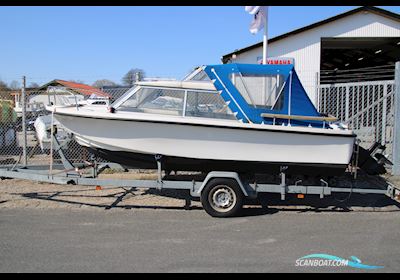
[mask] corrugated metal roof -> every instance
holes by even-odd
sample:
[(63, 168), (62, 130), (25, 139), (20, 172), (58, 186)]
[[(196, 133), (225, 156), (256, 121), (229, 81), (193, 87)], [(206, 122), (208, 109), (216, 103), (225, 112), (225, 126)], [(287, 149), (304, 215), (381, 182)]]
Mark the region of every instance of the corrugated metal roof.
[(39, 88), (41, 90), (47, 89), (47, 87), (51, 86), (60, 85), (65, 87), (77, 93), (85, 95), (90, 95), (95, 94), (102, 97), (110, 98), (113, 97), (109, 94), (103, 91), (98, 88), (91, 86), (85, 84), (68, 81), (57, 79), (54, 80), (44, 85)]
[(95, 94), (99, 96), (106, 97), (110, 98), (112, 96), (107, 93), (104, 92), (97, 88), (84, 84), (68, 81), (60, 80), (56, 79), (55, 81), (64, 86), (84, 95), (90, 95)]

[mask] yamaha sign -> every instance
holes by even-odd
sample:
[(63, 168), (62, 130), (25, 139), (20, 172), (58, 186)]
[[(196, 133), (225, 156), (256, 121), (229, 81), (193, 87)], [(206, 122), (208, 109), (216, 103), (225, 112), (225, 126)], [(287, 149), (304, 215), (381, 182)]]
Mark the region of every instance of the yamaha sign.
[[(294, 65), (294, 58), (280, 57), (268, 57), (267, 60), (267, 64), (274, 65)], [(257, 63), (259, 64), (263, 64), (263, 58), (261, 57), (257, 57)]]

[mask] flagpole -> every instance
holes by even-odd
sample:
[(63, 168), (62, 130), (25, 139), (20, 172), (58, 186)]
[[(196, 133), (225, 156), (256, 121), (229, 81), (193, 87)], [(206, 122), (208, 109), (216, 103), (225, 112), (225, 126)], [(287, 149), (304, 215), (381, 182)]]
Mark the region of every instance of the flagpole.
[[(265, 15), (263, 24), (264, 26), (263, 45), (263, 60), (262, 64), (265, 65), (267, 64), (267, 56), (268, 36), (268, 27), (267, 23), (268, 19), (268, 7), (264, 7), (264, 9)], [(267, 105), (266, 103), (268, 92), (267, 94), (268, 82), (266, 77), (264, 77), (263, 82), (263, 86), (262, 103), (263, 105)]]
[(267, 54), (268, 42), (268, 12), (269, 6), (265, 7), (264, 28), (263, 45), (263, 64), (267, 64), (267, 58), (268, 52)]

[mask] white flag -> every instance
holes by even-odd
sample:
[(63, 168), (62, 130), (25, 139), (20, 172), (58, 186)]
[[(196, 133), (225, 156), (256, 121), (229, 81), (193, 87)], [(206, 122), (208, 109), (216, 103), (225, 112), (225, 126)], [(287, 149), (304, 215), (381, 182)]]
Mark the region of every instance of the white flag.
[(263, 28), (264, 28), (264, 23), (266, 19), (266, 6), (245, 6), (245, 11), (249, 13), (254, 16), (254, 18), (250, 25), (249, 29), (252, 34), (256, 34), (257, 33)]

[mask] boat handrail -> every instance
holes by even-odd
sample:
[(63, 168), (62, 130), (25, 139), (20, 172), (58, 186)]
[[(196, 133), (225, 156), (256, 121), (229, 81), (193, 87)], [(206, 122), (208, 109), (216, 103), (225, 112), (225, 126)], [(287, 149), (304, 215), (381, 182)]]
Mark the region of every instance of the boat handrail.
[(261, 117), (266, 118), (282, 119), (295, 120), (303, 120), (320, 121), (331, 122), (338, 121), (338, 118), (330, 115), (330, 116), (327, 117), (323, 116), (311, 116), (291, 115), (277, 114), (269, 113), (263, 113), (262, 112)]
[(170, 88), (174, 88), (186, 90), (197, 90), (216, 91), (216, 89), (214, 85), (211, 81), (180, 81), (174, 80), (172, 81), (144, 81), (136, 82), (135, 85), (145, 87), (151, 87)]

